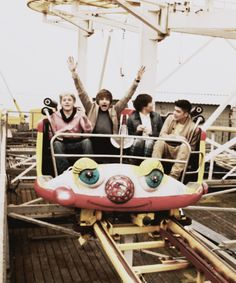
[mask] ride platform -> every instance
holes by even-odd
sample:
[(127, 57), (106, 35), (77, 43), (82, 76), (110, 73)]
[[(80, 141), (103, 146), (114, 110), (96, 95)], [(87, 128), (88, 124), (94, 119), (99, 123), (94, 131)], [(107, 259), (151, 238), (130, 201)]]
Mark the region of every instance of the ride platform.
[[(121, 282), (113, 267), (107, 257), (98, 239), (91, 238), (81, 247), (76, 237), (67, 235), (45, 228), (37, 227), (37, 226), (13, 219), (11, 219), (9, 223), (10, 255), (10, 267), (9, 282), (94, 282), (98, 283), (109, 282)], [(210, 212), (204, 211), (204, 215), (200, 211), (187, 212), (196, 220), (222, 234), (231, 240), (235, 235), (235, 213), (221, 212)], [(191, 264), (188, 268), (175, 271), (144, 274), (144, 282), (185, 282), (187, 283), (196, 282), (197, 271)], [(177, 250), (172, 248), (160, 248), (150, 251), (134, 251), (134, 266), (147, 265), (154, 262), (158, 263), (159, 259), (155, 256), (155, 252), (167, 255), (172, 258), (181, 256)], [(17, 205), (31, 201), (37, 197), (33, 188), (30, 188), (30, 182), (25, 182), (26, 186), (23, 184), (15, 191), (8, 191), (8, 203)], [(59, 221), (64, 222), (64, 226), (70, 228), (73, 226), (73, 219), (69, 216)], [(148, 241), (153, 239), (147, 234), (144, 236), (139, 235), (137, 241)], [(54, 223), (60, 220), (53, 220)]]

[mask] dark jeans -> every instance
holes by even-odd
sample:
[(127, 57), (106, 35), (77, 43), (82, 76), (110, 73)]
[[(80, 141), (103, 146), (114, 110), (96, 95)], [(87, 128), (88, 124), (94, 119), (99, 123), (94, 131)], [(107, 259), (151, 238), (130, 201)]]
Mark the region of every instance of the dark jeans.
[[(153, 148), (154, 144), (154, 140), (136, 139), (135, 139), (133, 144), (130, 148), (129, 153), (129, 155), (136, 156), (138, 156), (151, 157), (152, 155)], [(139, 165), (140, 164), (142, 160), (138, 159), (137, 160), (135, 159), (131, 160), (130, 158), (130, 163), (133, 164)]]
[[(111, 144), (110, 140), (111, 139), (107, 137), (103, 137), (97, 138), (99, 137), (94, 137), (90, 140), (92, 140), (93, 149), (95, 154), (114, 155), (118, 155), (120, 152), (120, 150), (116, 148)], [(99, 157), (101, 158), (96, 158), (96, 161), (99, 163), (114, 163), (119, 162), (119, 159), (117, 158), (105, 158)]]
[[(65, 142), (56, 140), (53, 145), (55, 154), (64, 154), (68, 153), (83, 154), (93, 154), (93, 150), (92, 143), (89, 139), (85, 139), (80, 141), (74, 142)], [(63, 173), (70, 165), (68, 158), (64, 157), (56, 157), (56, 161), (58, 173), (59, 174)]]

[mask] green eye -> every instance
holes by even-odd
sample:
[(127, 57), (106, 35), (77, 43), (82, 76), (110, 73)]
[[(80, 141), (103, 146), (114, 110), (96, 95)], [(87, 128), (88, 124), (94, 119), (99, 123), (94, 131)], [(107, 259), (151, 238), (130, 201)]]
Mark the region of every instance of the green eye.
[(88, 185), (93, 185), (97, 183), (99, 179), (100, 175), (98, 170), (96, 169), (86, 169), (82, 171), (79, 175), (79, 179), (84, 183)]
[(160, 184), (163, 178), (163, 174), (160, 170), (156, 169), (154, 169), (151, 173), (146, 176), (145, 175), (145, 180), (147, 184), (149, 187), (154, 189), (158, 187)]

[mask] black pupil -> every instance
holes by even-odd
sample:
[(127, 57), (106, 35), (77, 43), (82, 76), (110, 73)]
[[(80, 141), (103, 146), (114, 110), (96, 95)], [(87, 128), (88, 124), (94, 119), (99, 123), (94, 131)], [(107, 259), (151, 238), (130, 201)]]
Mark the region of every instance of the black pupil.
[(157, 183), (158, 181), (158, 177), (156, 176), (152, 176), (151, 178), (154, 183)]
[(88, 171), (86, 172), (86, 176), (89, 180), (90, 179), (93, 177), (93, 171)]

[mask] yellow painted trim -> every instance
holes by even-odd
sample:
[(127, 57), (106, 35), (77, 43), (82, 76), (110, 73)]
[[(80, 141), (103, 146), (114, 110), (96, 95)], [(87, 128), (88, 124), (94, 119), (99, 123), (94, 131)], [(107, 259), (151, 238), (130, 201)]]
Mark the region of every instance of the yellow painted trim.
[(205, 140), (201, 140), (200, 143), (200, 152), (203, 154), (200, 154), (199, 159), (199, 169), (198, 178), (197, 182), (200, 184), (202, 184), (205, 170), (205, 156), (206, 144)]
[(43, 145), (43, 134), (42, 132), (38, 132), (37, 135), (36, 152), (36, 168), (37, 176), (41, 176), (42, 174), (42, 161)]

